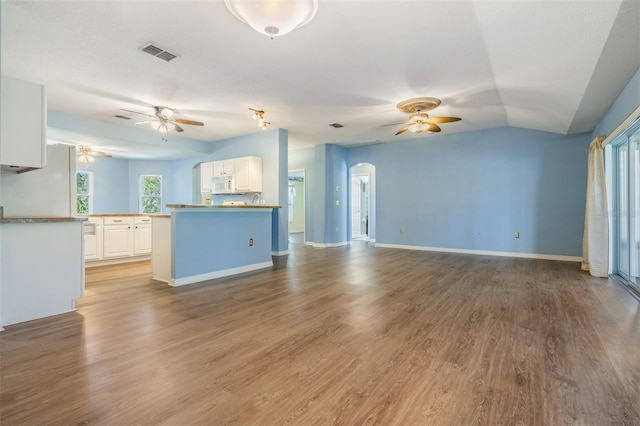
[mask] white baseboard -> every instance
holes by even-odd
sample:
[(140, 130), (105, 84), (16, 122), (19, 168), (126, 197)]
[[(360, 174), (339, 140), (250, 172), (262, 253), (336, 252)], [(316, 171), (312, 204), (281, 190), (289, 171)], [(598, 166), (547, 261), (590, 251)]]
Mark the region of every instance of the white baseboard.
[(280, 252), (274, 251), (271, 252), (272, 256), (282, 256), (290, 254), (289, 250), (285, 250), (283, 251), (278, 251)]
[(311, 245), (311, 246), (319, 248), (329, 248), (345, 246), (349, 244), (350, 244), (350, 242), (344, 241), (343, 242), (335, 243), (325, 243), (305, 242), (305, 244)]
[(179, 278), (177, 279), (171, 278), (168, 284), (175, 287), (200, 282), (220, 278), (252, 271), (265, 268), (269, 268), (273, 266), (273, 261), (269, 261), (265, 262), (259, 263), (217, 271), (191, 276)]
[(125, 263), (136, 262), (143, 261), (151, 259), (151, 255), (139, 255), (141, 256), (136, 256), (116, 258), (109, 258), (97, 260), (85, 260), (85, 268), (100, 266), (104, 266)]
[(464, 254), (481, 255), (505, 257), (528, 258), (533, 259), (578, 262), (582, 262), (582, 258), (577, 256), (552, 255), (546, 254), (511, 252), (477, 250), (463, 249), (457, 249), (433, 247), (419, 246), (376, 243), (376, 247), (415, 250), (439, 252)]

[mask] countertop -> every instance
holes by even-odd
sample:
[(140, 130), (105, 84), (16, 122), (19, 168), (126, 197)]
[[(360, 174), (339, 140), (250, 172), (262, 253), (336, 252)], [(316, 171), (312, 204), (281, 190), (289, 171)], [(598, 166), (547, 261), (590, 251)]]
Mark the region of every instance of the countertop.
[(61, 222), (83, 222), (87, 220), (85, 217), (4, 217), (0, 219), (0, 223), (38, 223)]
[(168, 204), (166, 206), (169, 208), (180, 209), (184, 208), (187, 209), (195, 208), (210, 209), (268, 209), (281, 208), (281, 206), (277, 205), (220, 205), (191, 204)]
[(85, 217), (121, 217), (142, 216), (146, 216), (150, 217), (159, 216), (161, 215), (155, 214), (133, 213), (106, 213), (102, 214), (98, 213), (96, 214), (92, 214), (80, 215), (78, 216)]

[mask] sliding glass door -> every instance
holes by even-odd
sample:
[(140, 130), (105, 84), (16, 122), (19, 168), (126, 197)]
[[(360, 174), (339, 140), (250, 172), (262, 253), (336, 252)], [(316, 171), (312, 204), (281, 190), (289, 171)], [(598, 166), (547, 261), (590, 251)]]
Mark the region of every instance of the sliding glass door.
[(615, 218), (613, 233), (613, 240), (615, 249), (614, 272), (621, 277), (631, 288), (640, 293), (640, 120), (636, 120), (633, 125), (613, 142), (614, 165), (616, 169), (614, 195)]

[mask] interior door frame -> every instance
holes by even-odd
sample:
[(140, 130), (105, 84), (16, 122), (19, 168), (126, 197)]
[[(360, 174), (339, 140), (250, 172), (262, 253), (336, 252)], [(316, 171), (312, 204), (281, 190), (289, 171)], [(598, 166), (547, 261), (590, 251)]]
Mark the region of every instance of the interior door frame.
[[(307, 217), (306, 213), (307, 195), (307, 184), (306, 169), (302, 168), (303, 169), (294, 169), (288, 170), (287, 175), (287, 180), (292, 173), (301, 173), (303, 178), (302, 185), (304, 194), (303, 195), (303, 204), (302, 202), (303, 210), (303, 243), (307, 244), (306, 243), (306, 235)], [(287, 216), (288, 218), (288, 213)]]

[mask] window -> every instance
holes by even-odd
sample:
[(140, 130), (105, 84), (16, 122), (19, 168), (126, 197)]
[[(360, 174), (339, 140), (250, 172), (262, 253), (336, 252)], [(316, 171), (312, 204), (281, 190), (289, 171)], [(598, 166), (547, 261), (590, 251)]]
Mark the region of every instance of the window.
[(77, 210), (77, 214), (88, 214), (92, 213), (93, 189), (93, 183), (92, 172), (88, 171), (78, 171), (76, 174), (76, 196), (77, 200), (76, 204)]
[(640, 161), (640, 119), (639, 119), (612, 142), (614, 177), (613, 181), (614, 189), (613, 193), (614, 201), (613, 245), (614, 251), (613, 272), (622, 277), (626, 284), (640, 294), (640, 213)]
[(140, 213), (157, 214), (161, 214), (162, 204), (162, 176), (154, 175), (140, 175), (140, 205), (139, 207)]

